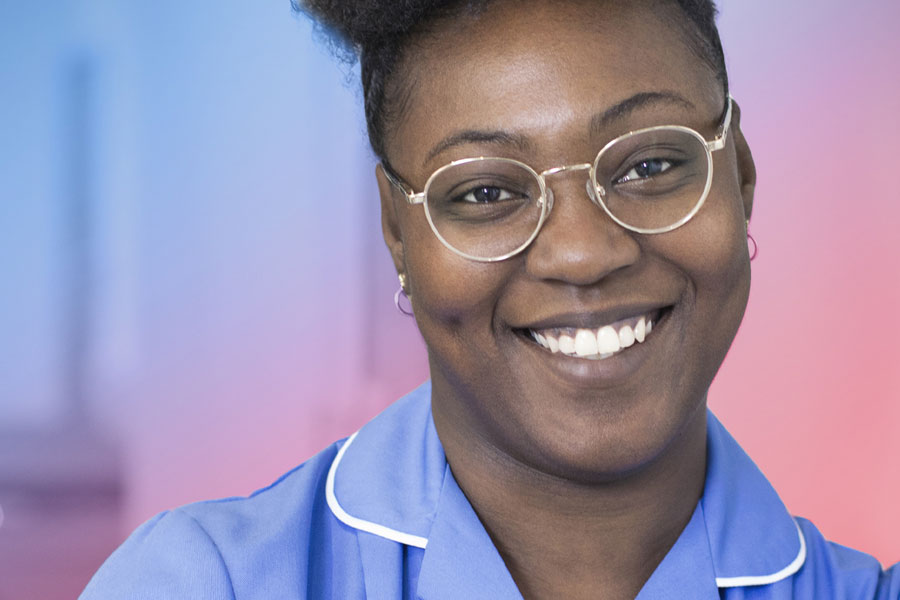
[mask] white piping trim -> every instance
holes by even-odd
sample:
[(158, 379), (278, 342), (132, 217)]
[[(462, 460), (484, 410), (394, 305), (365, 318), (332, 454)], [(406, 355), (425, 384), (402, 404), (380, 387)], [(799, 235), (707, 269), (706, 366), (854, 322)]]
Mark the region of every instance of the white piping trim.
[(795, 559), (787, 566), (781, 570), (771, 575), (759, 576), (726, 577), (716, 578), (717, 587), (723, 588), (767, 585), (784, 579), (796, 573), (801, 568), (805, 561), (807, 552), (806, 544), (804, 536), (800, 528), (795, 519), (794, 523), (797, 528), (800, 542), (800, 549)]
[[(349, 437), (345, 443), (339, 450), (329, 469), (326, 482), (326, 500), (329, 507), (338, 520), (355, 529), (363, 531), (403, 544), (426, 549), (428, 538), (398, 531), (380, 524), (360, 519), (349, 514), (342, 508), (337, 499), (334, 490), (336, 471), (346, 451), (358, 435), (358, 431)], [(792, 562), (784, 568), (773, 574), (761, 576), (716, 577), (716, 587), (724, 588), (766, 585), (780, 581), (798, 572), (805, 562), (807, 553), (805, 538), (798, 523), (794, 521), (798, 534), (800, 545), (799, 553)]]
[(424, 549), (428, 542), (426, 538), (398, 531), (379, 524), (354, 517), (348, 514), (340, 505), (335, 495), (334, 488), (337, 468), (343, 457), (346, 450), (354, 440), (359, 432), (358, 431), (347, 439), (345, 443), (339, 450), (328, 472), (326, 483), (326, 500), (329, 507), (338, 520), (355, 529), (363, 531), (403, 544), (418, 547)]

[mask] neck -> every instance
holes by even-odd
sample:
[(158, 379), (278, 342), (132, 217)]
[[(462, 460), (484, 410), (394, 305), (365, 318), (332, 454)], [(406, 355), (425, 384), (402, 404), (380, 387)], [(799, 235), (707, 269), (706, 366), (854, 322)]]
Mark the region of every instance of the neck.
[(519, 462), (476, 436), (463, 436), (443, 426), (436, 412), (435, 421), (452, 472), (487, 530), (525, 598), (634, 598), (686, 526), (702, 493), (705, 477), (706, 443), (706, 415), (704, 402), (679, 436), (650, 463), (625, 476), (602, 483), (584, 483), (543, 473)]

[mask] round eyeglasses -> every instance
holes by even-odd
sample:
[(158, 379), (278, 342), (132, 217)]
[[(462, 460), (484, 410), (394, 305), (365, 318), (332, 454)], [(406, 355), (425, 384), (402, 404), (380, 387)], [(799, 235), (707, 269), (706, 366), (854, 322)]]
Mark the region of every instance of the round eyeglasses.
[(673, 125), (651, 127), (630, 132), (612, 140), (601, 149), (593, 162), (552, 168), (539, 173), (524, 163), (510, 158), (479, 157), (456, 160), (438, 169), (428, 178), (423, 192), (417, 193), (385, 165), (381, 165), (387, 179), (404, 194), (409, 204), (423, 204), (428, 222), (438, 239), (454, 253), (474, 261), (493, 262), (507, 259), (523, 251), (537, 236), (553, 207), (553, 194), (546, 181), (547, 176), (567, 171), (588, 170), (587, 193), (591, 200), (602, 208), (612, 220), (626, 229), (643, 234), (656, 234), (671, 231), (685, 224), (700, 210), (710, 191), (713, 175), (713, 152), (725, 147), (732, 114), (732, 99), (729, 95), (724, 116), (715, 139), (708, 141), (692, 128)]

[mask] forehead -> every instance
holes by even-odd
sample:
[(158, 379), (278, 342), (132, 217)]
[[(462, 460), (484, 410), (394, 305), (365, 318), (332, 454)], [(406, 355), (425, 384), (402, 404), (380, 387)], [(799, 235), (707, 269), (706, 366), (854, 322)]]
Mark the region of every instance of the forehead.
[[(411, 45), (401, 66), (401, 78), (410, 85), (402, 114), (387, 137), (387, 151), (393, 165), (406, 170), (423, 171), (460, 156), (428, 156), (439, 141), (462, 130), (504, 131), (531, 142), (549, 154), (561, 154), (579, 138), (588, 146), (594, 141), (587, 138), (592, 116), (637, 93), (672, 92), (685, 97), (695, 106), (694, 115), (686, 106), (654, 104), (636, 119), (677, 119), (682, 124), (698, 126), (706, 122), (689, 119), (714, 118), (721, 109), (721, 92), (713, 72), (689, 48), (677, 6), (651, 0), (615, 1), (536, 1), (496, 0), (478, 14), (439, 21)], [(656, 122), (635, 123), (621, 122), (623, 130)]]

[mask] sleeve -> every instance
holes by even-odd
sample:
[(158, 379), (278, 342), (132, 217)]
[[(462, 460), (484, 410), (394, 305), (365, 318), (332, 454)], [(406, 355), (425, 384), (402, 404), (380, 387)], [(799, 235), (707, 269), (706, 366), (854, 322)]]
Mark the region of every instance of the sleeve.
[(107, 600), (127, 598), (131, 600), (162, 600), (190, 598), (194, 600), (233, 599), (234, 595), (228, 571), (216, 544), (204, 529), (194, 518), (179, 509), (158, 515), (139, 527), (107, 560), (93, 577), (81, 595), (79, 600)]

